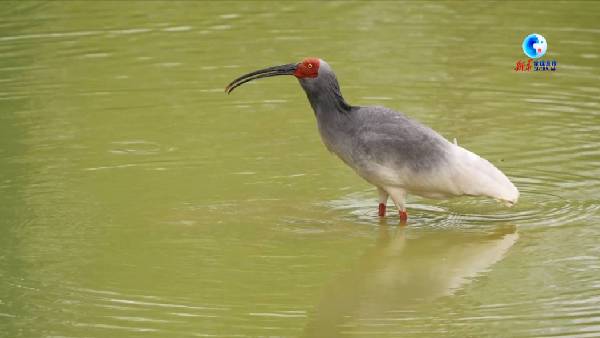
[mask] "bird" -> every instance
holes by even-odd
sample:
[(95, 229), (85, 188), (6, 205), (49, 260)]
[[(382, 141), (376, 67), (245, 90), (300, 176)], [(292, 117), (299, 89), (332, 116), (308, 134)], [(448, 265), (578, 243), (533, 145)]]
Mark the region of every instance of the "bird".
[(487, 160), (457, 144), (456, 139), (451, 142), (429, 127), (404, 114), (382, 106), (355, 106), (348, 103), (342, 95), (337, 78), (330, 65), (320, 58), (308, 57), (299, 62), (265, 68), (240, 76), (227, 85), (224, 91), (228, 94), (245, 83), (261, 78), (286, 75), (295, 76), (303, 89), (313, 110), (321, 138), (327, 149), (338, 157), (361, 177), (377, 188), (379, 201), (378, 216), (385, 217), (388, 198), (392, 198), (401, 222), (406, 223), (408, 216), (405, 202), (408, 194), (435, 199), (445, 199), (458, 196), (485, 196), (502, 202), (509, 207), (518, 202), (519, 191), (504, 173)]

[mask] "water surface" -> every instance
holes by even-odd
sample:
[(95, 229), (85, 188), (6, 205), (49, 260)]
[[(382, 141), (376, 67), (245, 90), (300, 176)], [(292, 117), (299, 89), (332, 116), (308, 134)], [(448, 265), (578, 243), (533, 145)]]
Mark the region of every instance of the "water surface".
[[(0, 27), (0, 337), (207, 337), (284, 336), (288, 337), (543, 336), (591, 337), (600, 335), (600, 180), (600, 47), (599, 4), (594, 2), (438, 2), (303, 2), (1, 2)], [(356, 105), (378, 104), (401, 110), (498, 165), (522, 191), (518, 206), (508, 209), (485, 199), (468, 198), (440, 201), (409, 197), (410, 225), (401, 228), (392, 209), (385, 221), (377, 218), (376, 191), (325, 150), (319, 139), (312, 110), (294, 78), (274, 78), (250, 83), (227, 97), (222, 90), (231, 79), (258, 68), (297, 61), (306, 56), (318, 56), (328, 61), (337, 73), (346, 99)], [(557, 72), (514, 72), (515, 61), (526, 59), (520, 48), (523, 37), (534, 32), (544, 35), (549, 45), (545, 59), (558, 60)]]

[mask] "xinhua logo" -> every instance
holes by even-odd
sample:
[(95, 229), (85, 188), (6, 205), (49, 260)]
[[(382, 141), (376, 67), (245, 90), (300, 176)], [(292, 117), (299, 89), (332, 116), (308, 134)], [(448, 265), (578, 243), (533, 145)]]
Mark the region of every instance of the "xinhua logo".
[(546, 40), (543, 36), (539, 34), (534, 33), (525, 37), (523, 41), (522, 46), (524, 52), (529, 58), (533, 58), (535, 59), (541, 57), (546, 53), (548, 46)]
[(524, 61), (522, 60), (517, 60), (514, 70), (518, 72), (543, 71), (557, 71), (557, 60), (537, 60), (541, 57), (545, 55), (548, 49), (548, 44), (545, 38), (541, 34), (533, 33), (526, 36), (522, 43), (522, 50), (529, 59)]

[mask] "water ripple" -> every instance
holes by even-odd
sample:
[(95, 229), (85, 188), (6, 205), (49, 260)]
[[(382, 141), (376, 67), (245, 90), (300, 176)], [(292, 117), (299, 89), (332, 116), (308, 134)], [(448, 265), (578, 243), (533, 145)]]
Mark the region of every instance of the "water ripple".
[[(465, 227), (507, 222), (533, 227), (561, 226), (577, 222), (598, 214), (600, 210), (600, 204), (597, 200), (571, 199), (561, 196), (569, 182), (581, 182), (577, 175), (549, 172), (544, 175), (532, 178), (515, 178), (515, 184), (519, 187), (521, 195), (518, 204), (512, 208), (504, 208), (492, 200), (482, 198), (462, 197), (449, 200), (428, 200), (409, 195), (407, 206), (410, 216), (410, 226), (454, 227), (456, 226)], [(359, 219), (370, 223), (378, 222), (376, 192), (370, 190), (351, 194), (336, 200), (326, 202), (324, 206), (348, 213)], [(388, 210), (387, 217), (396, 218), (395, 209), (392, 207)], [(540, 189), (539, 184), (543, 184), (546, 189)], [(388, 207), (394, 205), (388, 202)], [(565, 180), (567, 176), (571, 181)]]

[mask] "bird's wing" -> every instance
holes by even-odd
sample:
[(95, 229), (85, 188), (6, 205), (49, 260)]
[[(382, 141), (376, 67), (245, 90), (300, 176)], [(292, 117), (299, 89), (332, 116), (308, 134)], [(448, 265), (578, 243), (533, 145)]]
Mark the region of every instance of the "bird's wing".
[(417, 194), (429, 197), (441, 197), (449, 195), (482, 195), (506, 201), (513, 205), (518, 199), (519, 192), (506, 176), (491, 163), (472, 152), (448, 140), (430, 128), (395, 111), (382, 107), (362, 107), (357, 116), (356, 130), (352, 131), (354, 138), (352, 150), (355, 163), (365, 163), (369, 181), (381, 176), (387, 184), (397, 184)]
[(444, 162), (446, 155), (447, 141), (440, 135), (430, 128), (395, 111), (382, 107), (362, 107), (356, 116), (355, 130), (350, 131), (354, 138), (354, 148), (358, 156), (362, 156), (375, 163), (393, 168), (408, 168), (416, 172), (431, 170)]

